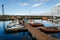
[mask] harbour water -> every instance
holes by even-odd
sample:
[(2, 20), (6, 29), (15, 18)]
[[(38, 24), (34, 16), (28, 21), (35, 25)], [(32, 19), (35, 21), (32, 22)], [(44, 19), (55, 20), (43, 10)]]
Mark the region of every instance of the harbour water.
[[(5, 26), (6, 29), (7, 25), (12, 21), (4, 21), (6, 22), (0, 21), (0, 40), (32, 40), (32, 39), (29, 34), (28, 32), (19, 32), (15, 33), (7, 34), (4, 33), (4, 26)], [(5, 24), (6, 25), (4, 25), (4, 24)]]
[[(24, 39), (28, 40), (32, 40), (32, 38), (29, 34), (28, 32), (19, 32), (15, 33), (7, 34), (4, 33), (4, 26), (5, 26), (6, 29), (7, 25), (12, 21), (4, 21), (6, 22), (0, 21), (0, 40), (24, 40)], [(35, 20), (35, 22), (39, 22), (43, 24), (44, 24), (44, 26), (48, 27), (52, 25), (51, 22), (39, 20)], [(56, 33), (52, 34), (47, 34), (55, 38), (60, 39), (60, 33)], [(6, 25), (4, 25), (4, 24), (5, 24)]]

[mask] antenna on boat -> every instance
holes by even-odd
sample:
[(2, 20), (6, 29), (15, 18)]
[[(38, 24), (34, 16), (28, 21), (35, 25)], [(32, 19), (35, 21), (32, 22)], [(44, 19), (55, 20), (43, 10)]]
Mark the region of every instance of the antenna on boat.
[(30, 18), (31, 14), (30, 16), (31, 10), (30, 8), (29, 10), (29, 20), (30, 22)]

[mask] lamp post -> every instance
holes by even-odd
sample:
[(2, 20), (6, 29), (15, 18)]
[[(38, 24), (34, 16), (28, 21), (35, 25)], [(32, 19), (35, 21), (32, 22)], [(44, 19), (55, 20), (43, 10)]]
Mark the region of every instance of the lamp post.
[(4, 5), (2, 3), (2, 14), (4, 17)]
[(3, 26), (5, 32), (5, 18), (4, 9), (4, 5), (2, 3), (1, 7), (2, 5), (2, 12), (3, 22)]

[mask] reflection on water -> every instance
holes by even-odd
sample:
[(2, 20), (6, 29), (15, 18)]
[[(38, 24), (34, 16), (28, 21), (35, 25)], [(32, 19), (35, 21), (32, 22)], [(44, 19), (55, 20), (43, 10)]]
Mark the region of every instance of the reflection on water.
[(57, 27), (58, 26), (59, 28), (60, 24), (60, 23), (56, 24), (58, 23), (53, 23), (49, 21), (45, 20), (34, 20), (34, 21), (39, 23), (44, 24), (45, 27), (53, 27), (51, 26)]
[(57, 34), (47, 34), (55, 38), (57, 38), (57, 40), (59, 39), (60, 40), (60, 33), (55, 33)]
[[(5, 29), (7, 26), (11, 21), (7, 21), (3, 22), (1, 20), (0, 25), (0, 40), (32, 40), (32, 39), (28, 32), (21, 32), (9, 34), (5, 34), (4, 31), (4, 26), (5, 24)], [(44, 26), (48, 27), (53, 25), (52, 24), (52, 23), (47, 21), (37, 20), (35, 20), (33, 21), (38, 22), (44, 24)], [(60, 33), (56, 33), (58, 34), (47, 34), (49, 35), (56, 38), (60, 38)], [(4, 24), (3, 24), (3, 23), (4, 23)]]
[(50, 27), (54, 25), (52, 23), (45, 20), (33, 20), (36, 22), (40, 22), (38, 23), (44, 24), (45, 27)]
[(6, 29), (6, 26), (12, 21), (8, 21), (2, 22), (1, 20), (0, 25), (0, 40), (32, 40), (32, 39), (28, 33), (29, 32), (22, 32), (9, 34), (5, 34), (4, 31), (4, 25)]

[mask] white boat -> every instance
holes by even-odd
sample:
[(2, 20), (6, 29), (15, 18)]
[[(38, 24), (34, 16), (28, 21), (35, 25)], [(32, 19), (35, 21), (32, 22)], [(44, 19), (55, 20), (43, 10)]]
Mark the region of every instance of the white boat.
[(23, 28), (24, 26), (23, 27), (20, 23), (19, 25), (19, 21), (17, 20), (16, 20), (12, 21), (12, 22), (8, 24), (7, 28)]
[(19, 24), (19, 21), (15, 21), (17, 20), (13, 21), (6, 26), (9, 28), (11, 27)]
[(15, 25), (13, 24), (15, 23), (10, 23), (6, 26), (9, 28)]

